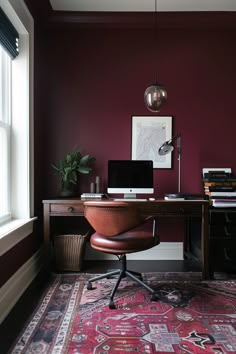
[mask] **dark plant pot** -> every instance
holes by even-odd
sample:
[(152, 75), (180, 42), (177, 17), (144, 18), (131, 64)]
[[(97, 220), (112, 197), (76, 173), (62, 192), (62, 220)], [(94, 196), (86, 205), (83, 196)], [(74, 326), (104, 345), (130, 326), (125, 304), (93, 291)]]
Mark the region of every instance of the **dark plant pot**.
[(65, 186), (62, 186), (60, 193), (60, 196), (63, 197), (72, 197), (76, 196), (76, 186), (73, 184), (69, 184)]

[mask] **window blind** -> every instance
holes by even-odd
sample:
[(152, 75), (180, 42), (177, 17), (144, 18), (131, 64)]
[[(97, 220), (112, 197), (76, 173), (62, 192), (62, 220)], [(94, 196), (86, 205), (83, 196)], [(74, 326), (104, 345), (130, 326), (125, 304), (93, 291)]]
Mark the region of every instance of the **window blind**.
[(3, 47), (9, 54), (13, 60), (19, 53), (18, 48), (18, 43), (19, 35), (15, 28), (4, 12), (0, 6), (0, 43)]

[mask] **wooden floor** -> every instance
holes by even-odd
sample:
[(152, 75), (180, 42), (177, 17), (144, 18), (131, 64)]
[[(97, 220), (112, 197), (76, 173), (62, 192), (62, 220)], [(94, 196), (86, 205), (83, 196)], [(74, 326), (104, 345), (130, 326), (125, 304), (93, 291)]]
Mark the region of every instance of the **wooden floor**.
[[(23, 295), (5, 320), (0, 326), (0, 354), (7, 354), (10, 348), (21, 331), (29, 318), (36, 308), (38, 302), (47, 286), (50, 279), (42, 274), (41, 273)], [(129, 269), (144, 273), (147, 272), (187, 272), (191, 271), (196, 272), (201, 270), (197, 262), (193, 261), (128, 261), (127, 265)], [(84, 261), (82, 272), (87, 273), (100, 273), (119, 268), (119, 262), (115, 261)], [(226, 278), (235, 278), (234, 274), (228, 273), (224, 273)]]

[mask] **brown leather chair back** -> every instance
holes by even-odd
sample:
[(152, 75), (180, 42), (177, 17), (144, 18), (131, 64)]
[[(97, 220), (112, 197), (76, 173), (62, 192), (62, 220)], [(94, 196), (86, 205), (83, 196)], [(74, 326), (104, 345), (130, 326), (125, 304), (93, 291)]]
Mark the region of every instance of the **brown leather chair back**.
[(133, 228), (139, 225), (143, 222), (143, 219), (138, 212), (135, 206), (131, 203), (119, 201), (88, 201), (84, 203), (84, 214), (86, 218), (95, 231), (100, 234), (106, 236), (114, 236)]

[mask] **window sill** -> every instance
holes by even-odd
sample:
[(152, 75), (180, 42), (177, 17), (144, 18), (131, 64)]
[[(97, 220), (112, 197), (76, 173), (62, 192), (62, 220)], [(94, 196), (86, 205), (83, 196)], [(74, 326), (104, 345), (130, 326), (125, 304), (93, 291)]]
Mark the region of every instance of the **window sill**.
[(38, 218), (34, 217), (33, 218), (25, 219), (17, 219), (9, 221), (2, 225), (0, 225), (0, 256), (7, 252), (10, 249), (26, 237), (33, 232), (33, 222)]

